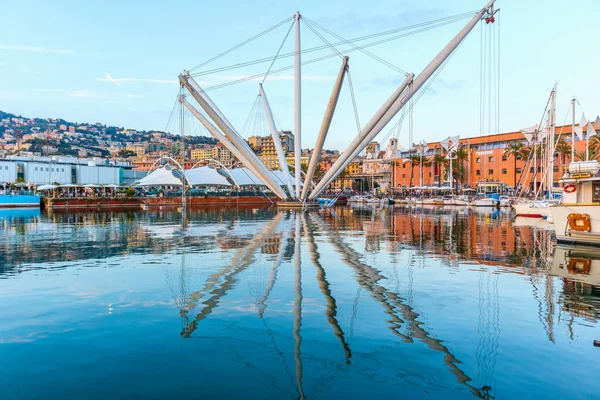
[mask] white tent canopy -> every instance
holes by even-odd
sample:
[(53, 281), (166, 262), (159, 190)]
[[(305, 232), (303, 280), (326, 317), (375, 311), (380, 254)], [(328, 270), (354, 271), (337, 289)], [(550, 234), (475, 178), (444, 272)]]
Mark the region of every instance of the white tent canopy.
[[(208, 166), (204, 166), (186, 170), (186, 175), (189, 181), (192, 186), (232, 186), (236, 184), (240, 186), (245, 186), (264, 185), (259, 178), (254, 175), (248, 168), (237, 168), (221, 173), (215, 168)], [(145, 177), (134, 183), (134, 186), (182, 186), (181, 180), (173, 174), (174, 169), (170, 168), (161, 167), (150, 173)], [(285, 177), (281, 171), (272, 171), (271, 173), (276, 181), (282, 186), (285, 186)]]
[[(245, 168), (236, 168), (229, 171), (235, 179), (239, 186), (258, 185), (264, 185), (259, 178), (257, 178), (249, 169)], [(276, 171), (270, 171), (273, 176), (278, 183), (282, 186), (286, 186), (284, 174), (278, 170)], [(292, 179), (294, 179), (294, 175), (292, 173)]]
[(37, 190), (40, 191), (53, 190), (57, 188), (59, 186), (53, 185), (48, 184), (46, 185), (42, 185), (37, 187)]
[(225, 176), (221, 175), (216, 169), (209, 166), (204, 166), (202, 167), (194, 168), (186, 171), (186, 175), (189, 181), (192, 186), (232, 186)]
[(172, 173), (173, 169), (169, 169), (162, 167), (157, 169), (135, 183), (134, 186), (181, 186), (182, 184), (181, 180), (175, 177)]

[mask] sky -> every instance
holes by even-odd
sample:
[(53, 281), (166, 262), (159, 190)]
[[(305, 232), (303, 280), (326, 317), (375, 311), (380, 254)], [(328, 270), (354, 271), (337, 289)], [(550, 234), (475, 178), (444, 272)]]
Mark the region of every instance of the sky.
[[(297, 10), (307, 18), (348, 39), (476, 10), (484, 5), (484, 0), (434, 0), (419, 2), (403, 0), (356, 1), (233, 1), (176, 3), (165, 1), (32, 1), (4, 2), (0, 27), (0, 110), (32, 117), (58, 117), (77, 122), (96, 122), (142, 130), (178, 130), (177, 115), (171, 118), (179, 91), (178, 74), (197, 65), (293, 15)], [(413, 140), (440, 140), (450, 135), (469, 137), (499, 132), (514, 131), (540, 122), (552, 86), (558, 81), (556, 123), (570, 122), (570, 100), (577, 96), (577, 122), (582, 111), (591, 119), (600, 113), (599, 40), (600, 1), (594, 0), (555, 0), (541, 1), (498, 0), (495, 28), (485, 24), (474, 29), (413, 108)], [(350, 52), (350, 70), (360, 125), (364, 125), (404, 79), (403, 74), (360, 52)], [(464, 20), (367, 49), (403, 71), (418, 73), (465, 24)], [(340, 63), (338, 56), (302, 67), (302, 148), (313, 146)], [(266, 135), (264, 118), (255, 108), (259, 81), (253, 80), (207, 93), (244, 137), (256, 134)], [(268, 75), (264, 86), (280, 129), (293, 129), (293, 70)], [(203, 67), (201, 71), (275, 55), (291, 24), (287, 23), (247, 45)], [(349, 86), (346, 79), (325, 147), (343, 150), (358, 132)], [(498, 47), (497, 74), (489, 70), (483, 76), (497, 78), (499, 95), (491, 97), (492, 113), (480, 121), (482, 37), (493, 33)], [(269, 63), (199, 76), (197, 82), (204, 88), (266, 71)], [(406, 118), (399, 129), (391, 131), (394, 120), (377, 139), (398, 135), (401, 145), (410, 146)], [(304, 22), (301, 26), (303, 49), (324, 44)], [(186, 117), (186, 135), (209, 135)], [(328, 50), (303, 54), (303, 61), (332, 52)], [(293, 34), (283, 44), (282, 53), (293, 51)], [(274, 69), (292, 64), (292, 58), (277, 59)], [(482, 106), (488, 110), (489, 99)]]

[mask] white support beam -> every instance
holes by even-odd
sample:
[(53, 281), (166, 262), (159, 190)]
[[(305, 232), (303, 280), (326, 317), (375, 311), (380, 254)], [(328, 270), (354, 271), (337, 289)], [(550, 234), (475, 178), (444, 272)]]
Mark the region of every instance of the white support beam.
[[(366, 146), (394, 117), (408, 102), (413, 96), (435, 72), (452, 53), (495, 3), (495, 0), (489, 0), (487, 4), (479, 11), (472, 18), (433, 59), (425, 68), (414, 80), (411, 86), (411, 90), (404, 91), (393, 103), (392, 105), (376, 123), (374, 127), (370, 130), (359, 147), (353, 153), (352, 159), (364, 149), (363, 144)], [(342, 161), (336, 168), (336, 165), (340, 159), (334, 164), (328, 173), (329, 177), (324, 177), (316, 188), (311, 193), (309, 197), (311, 199), (315, 198), (343, 170), (339, 167), (344, 163)], [(365, 130), (362, 130), (360, 137)], [(403, 84), (405, 86), (406, 80)]]
[[(183, 96), (179, 95), (178, 98), (179, 102), (185, 106), (202, 124), (213, 136), (229, 150), (230, 150), (235, 157), (241, 162), (254, 174), (258, 177), (258, 171), (256, 171), (250, 162), (246, 159), (245, 155), (241, 152), (224, 136), (220, 130), (216, 127), (194, 107), (186, 101)], [(236, 186), (239, 186), (231, 174), (230, 175)]]
[(263, 106), (276, 151), (281, 171), (285, 179), (291, 198), (295, 197), (294, 185), (292, 179), (287, 163), (286, 157), (281, 144), (281, 140), (278, 133), (270, 106), (265, 92), (261, 82), (259, 85), (259, 94), (262, 99)]
[(370, 142), (370, 138), (369, 134), (406, 88), (413, 78), (414, 74), (409, 74), (405, 80), (394, 92), (369, 121), (357, 136), (344, 151), (310, 194), (309, 198), (313, 199), (343, 171), (352, 161), (366, 146)]
[(348, 66), (349, 57), (345, 56), (336, 80), (325, 112), (321, 126), (309, 164), (305, 178), (304, 185), (301, 196), (302, 201), (306, 200), (310, 187), (309, 183), (313, 180), (314, 173), (321, 158), (321, 153), (327, 134), (329, 130), (341, 90), (342, 85)]
[(181, 83), (215, 123), (224, 135), (239, 152), (243, 154), (248, 164), (241, 160), (249, 169), (251, 164), (254, 169), (256, 176), (273, 192), (282, 199), (287, 199), (288, 197), (275, 178), (245, 141), (233, 127), (202, 89), (189, 74), (186, 70), (178, 76)]
[(296, 26), (295, 50), (294, 73), (294, 129), (295, 179), (295, 193), (297, 198), (300, 198), (301, 174), (301, 157), (302, 153), (301, 140), (301, 60), (300, 21), (301, 16), (299, 12), (296, 12), (295, 16)]

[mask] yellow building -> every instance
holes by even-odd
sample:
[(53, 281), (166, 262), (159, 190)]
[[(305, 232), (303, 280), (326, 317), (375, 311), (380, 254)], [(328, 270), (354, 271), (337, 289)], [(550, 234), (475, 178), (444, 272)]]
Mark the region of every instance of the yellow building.
[(262, 142), (264, 138), (260, 136), (251, 136), (248, 138), (248, 142), (250, 146), (253, 150), (258, 151), (262, 148)]
[(214, 152), (213, 147), (211, 147), (207, 145), (204, 146), (200, 148), (190, 150), (190, 155), (191, 159), (196, 161), (209, 159), (213, 159)]
[(131, 145), (126, 147), (126, 150), (136, 153), (137, 157), (141, 157), (146, 154), (146, 147), (143, 145)]

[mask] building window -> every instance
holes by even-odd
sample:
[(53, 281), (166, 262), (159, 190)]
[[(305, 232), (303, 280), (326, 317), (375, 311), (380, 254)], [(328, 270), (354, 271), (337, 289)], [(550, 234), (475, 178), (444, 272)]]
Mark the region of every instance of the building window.
[(535, 170), (534, 167), (530, 167), (530, 171), (532, 174)]
[(35, 167), (35, 171), (37, 172), (38, 171), (38, 167)]
[(481, 175), (480, 170), (476, 170), (476, 174), (477, 176)]
[(516, 173), (521, 173), (522, 172), (521, 168), (516, 168)]
[(489, 157), (489, 162), (494, 162), (494, 157), (492, 156)]
[(49, 168), (47, 166), (46, 168), (46, 172), (49, 172)]
[(503, 174), (507, 174), (507, 169), (505, 168), (502, 169), (502, 174), (505, 175)]
[(61, 172), (64, 172), (64, 168), (61, 168)]
[(502, 161), (507, 161), (507, 156), (505, 155), (502, 156)]
[(553, 169), (554, 172), (558, 172), (559, 170), (558, 166), (554, 166)]
[(406, 168), (406, 164), (403, 164), (403, 168)]
[(406, 174), (402, 174), (402, 178), (406, 178)]
[(521, 155), (517, 155), (516, 158), (517, 160), (521, 160), (522, 158), (522, 156)]
[(480, 163), (480, 159), (478, 156), (476, 159), (476, 163)]
[(488, 172), (489, 175), (493, 175), (494, 174), (494, 170), (493, 169), (489, 169)]

